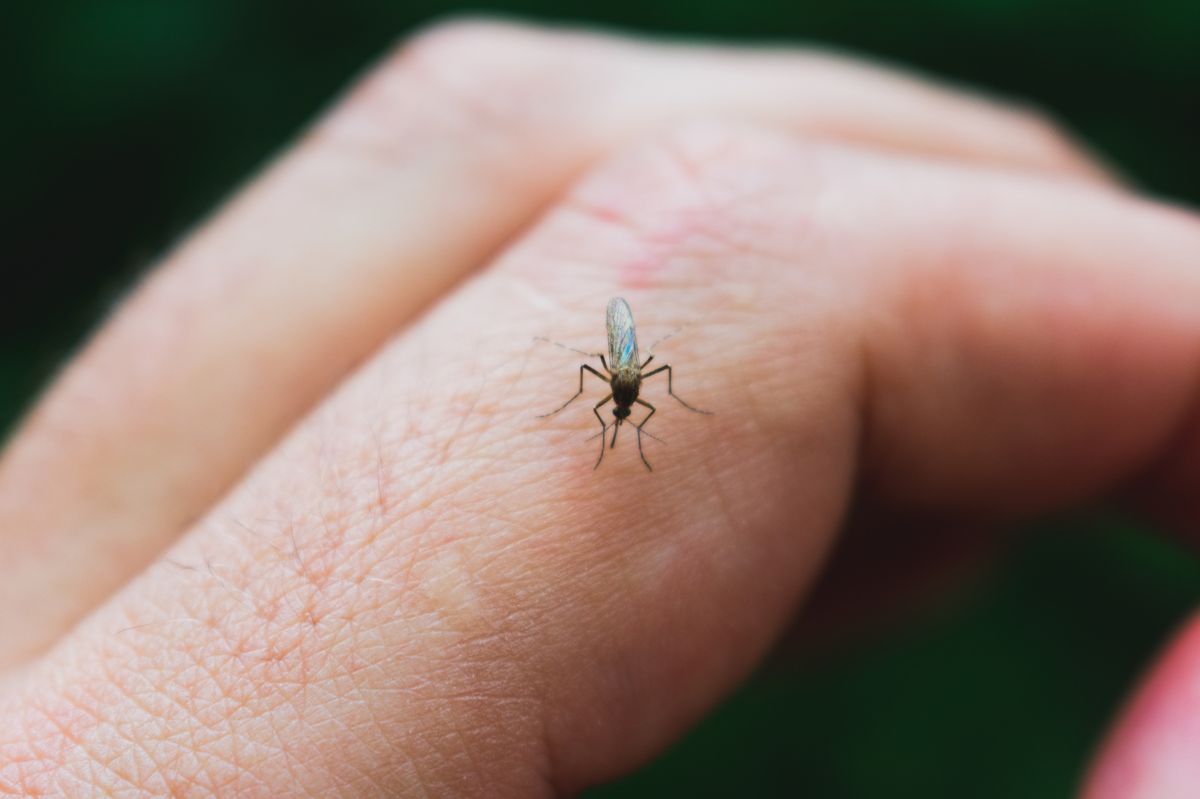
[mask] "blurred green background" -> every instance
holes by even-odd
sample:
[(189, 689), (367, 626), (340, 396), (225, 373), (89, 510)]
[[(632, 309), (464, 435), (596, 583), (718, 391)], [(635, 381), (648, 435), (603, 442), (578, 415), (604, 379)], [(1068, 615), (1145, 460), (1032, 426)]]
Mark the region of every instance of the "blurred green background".
[[(443, 2), (345, 2), (325, 4), (223, 1), (61, 2), (5, 5), (0, 14), (0, 43), (8, 54), (3, 291), (0, 307), (0, 424), (8, 428), (60, 362), (157, 255), (285, 142), (357, 73), (406, 31), (452, 12), (477, 11), (617, 26), (640, 31), (777, 42), (814, 42), (869, 54), (1048, 108), (1146, 190), (1186, 202), (1200, 201), (1200, 162), (1194, 154), (1200, 122), (1200, 3), (1190, 0), (1131, 3), (1061, 0), (810, 0), (785, 4), (766, 0), (574, 3), (525, 2), (465, 7)], [(875, 632), (853, 646), (778, 657), (680, 744), (640, 773), (592, 793), (595, 797), (686, 796), (929, 797), (1058, 797), (1071, 795), (1091, 748), (1139, 669), (1200, 598), (1200, 561), (1181, 548), (1123, 521), (1083, 512), (1043, 523), (1013, 546), (977, 586), (899, 628)]]

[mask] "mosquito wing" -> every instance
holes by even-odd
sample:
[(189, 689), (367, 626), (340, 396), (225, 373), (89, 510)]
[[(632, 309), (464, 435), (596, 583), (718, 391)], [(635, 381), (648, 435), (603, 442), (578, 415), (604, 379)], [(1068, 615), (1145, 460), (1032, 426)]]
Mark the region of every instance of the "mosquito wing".
[(614, 369), (639, 365), (639, 356), (633, 317), (630, 307), (624, 299), (618, 297), (610, 300), (607, 307), (606, 320), (610, 367)]

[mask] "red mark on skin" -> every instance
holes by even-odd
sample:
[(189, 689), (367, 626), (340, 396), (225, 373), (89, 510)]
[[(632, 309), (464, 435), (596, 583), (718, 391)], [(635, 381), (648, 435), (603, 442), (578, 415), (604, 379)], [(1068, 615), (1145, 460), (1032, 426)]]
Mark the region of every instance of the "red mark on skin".
[(627, 220), (626, 216), (619, 212), (615, 207), (605, 204), (594, 204), (589, 207), (589, 211), (598, 219), (616, 224), (625, 224)]
[(621, 286), (639, 289), (646, 288), (654, 283), (653, 276), (661, 270), (664, 259), (661, 254), (653, 253), (648, 253), (621, 266), (618, 278)]
[(1088, 799), (1111, 799), (1196, 797), (1200, 788), (1200, 617), (1195, 617), (1169, 648), (1123, 713), (1096, 761), (1083, 795)]
[(660, 283), (659, 275), (672, 263), (679, 263), (682, 255), (705, 239), (706, 234), (703, 225), (684, 217), (677, 218), (670, 225), (656, 224), (649, 230), (639, 231), (638, 244), (642, 254), (620, 266), (619, 278), (621, 285), (639, 290)]
[(578, 205), (595, 219), (621, 227), (633, 236), (637, 255), (618, 267), (618, 280), (621, 286), (637, 289), (651, 286), (660, 282), (657, 276), (670, 264), (679, 260), (680, 256), (702, 248), (705, 242), (720, 240), (712, 231), (712, 214), (703, 204), (693, 207), (676, 208), (668, 212), (654, 211), (639, 212), (635, 196), (627, 209), (623, 202), (591, 199)]

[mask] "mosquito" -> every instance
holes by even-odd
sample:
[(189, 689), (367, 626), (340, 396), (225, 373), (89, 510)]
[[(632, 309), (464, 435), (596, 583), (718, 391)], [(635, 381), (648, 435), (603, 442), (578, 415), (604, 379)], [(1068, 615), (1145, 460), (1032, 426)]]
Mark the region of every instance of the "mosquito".
[[(653, 351), (644, 362), (640, 361), (634, 322), (630, 306), (623, 298), (615, 297), (609, 301), (606, 313), (606, 323), (608, 343), (608, 361), (603, 353), (580, 353), (600, 358), (603, 373), (586, 363), (579, 366), (579, 390), (558, 408), (537, 418), (545, 418), (559, 413), (583, 393), (584, 373), (588, 372), (607, 383), (612, 391), (593, 406), (593, 412), (601, 425), (600, 440), (600, 454), (593, 469), (598, 468), (603, 459), (606, 448), (614, 448), (620, 426), (631, 414), (633, 405), (638, 404), (648, 409), (648, 414), (635, 426), (640, 457), (647, 470), (654, 471), (644, 454), (642, 443), (642, 430), (656, 411), (655, 407), (638, 396), (643, 381), (663, 372), (668, 374), (668, 393), (686, 408), (694, 412), (707, 415), (712, 412), (693, 407), (673, 392), (673, 371), (670, 365), (664, 364), (648, 372), (643, 371), (654, 359)], [(614, 403), (611, 444), (606, 441), (607, 426), (599, 410), (610, 401)], [(646, 435), (653, 437), (647, 430)]]

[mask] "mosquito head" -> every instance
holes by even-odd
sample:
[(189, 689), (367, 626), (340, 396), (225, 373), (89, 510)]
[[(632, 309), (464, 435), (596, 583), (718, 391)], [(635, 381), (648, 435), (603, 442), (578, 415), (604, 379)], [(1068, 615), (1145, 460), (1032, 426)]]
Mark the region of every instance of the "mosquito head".
[(617, 405), (613, 410), (613, 414), (616, 419), (618, 424), (625, 419), (630, 416), (631, 411), (629, 407)]

